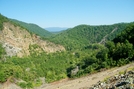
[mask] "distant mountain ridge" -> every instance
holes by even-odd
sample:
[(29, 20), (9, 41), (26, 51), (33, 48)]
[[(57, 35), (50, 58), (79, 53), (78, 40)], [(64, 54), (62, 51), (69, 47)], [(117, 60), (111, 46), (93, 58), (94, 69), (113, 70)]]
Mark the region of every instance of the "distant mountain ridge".
[(63, 27), (47, 27), (49, 28), (44, 28), (48, 31), (53, 32), (57, 32), (62, 31), (67, 29), (69, 28)]

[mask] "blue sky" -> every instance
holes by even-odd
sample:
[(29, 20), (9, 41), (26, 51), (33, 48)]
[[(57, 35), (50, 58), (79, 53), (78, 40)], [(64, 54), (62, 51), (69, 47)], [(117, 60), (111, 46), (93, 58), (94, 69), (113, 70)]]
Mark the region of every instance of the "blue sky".
[(130, 22), (134, 21), (134, 0), (0, 0), (0, 13), (5, 16), (22, 21), (29, 23), (34, 23), (44, 28), (49, 27), (73, 27), (77, 25), (83, 24), (92, 25), (97, 25), (112, 24), (122, 22)]

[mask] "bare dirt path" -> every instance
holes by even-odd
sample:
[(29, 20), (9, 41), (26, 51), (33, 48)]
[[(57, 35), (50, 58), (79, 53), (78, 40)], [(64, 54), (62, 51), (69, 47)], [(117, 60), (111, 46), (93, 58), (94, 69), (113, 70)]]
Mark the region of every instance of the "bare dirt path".
[(68, 79), (61, 81), (60, 81), (46, 85), (43, 85), (39, 88), (37, 89), (83, 89), (85, 87), (89, 87), (94, 84), (95, 84), (99, 81), (101, 81), (105, 79), (107, 77), (109, 77), (119, 73), (120, 71), (124, 71), (128, 69), (128, 68), (132, 68), (133, 67), (134, 69), (134, 63), (133, 63), (120, 67), (113, 68), (108, 70), (104, 71), (94, 74), (84, 77), (78, 78), (79, 79), (70, 80), (66, 80)]

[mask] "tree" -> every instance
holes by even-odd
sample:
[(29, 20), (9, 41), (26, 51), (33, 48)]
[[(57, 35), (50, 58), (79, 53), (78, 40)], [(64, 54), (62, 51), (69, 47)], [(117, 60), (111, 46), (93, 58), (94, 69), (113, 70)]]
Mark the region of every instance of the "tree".
[(0, 44), (0, 59), (2, 59), (6, 53), (4, 47), (3, 49), (2, 44)]
[(5, 82), (6, 80), (6, 76), (2, 70), (0, 70), (0, 82)]

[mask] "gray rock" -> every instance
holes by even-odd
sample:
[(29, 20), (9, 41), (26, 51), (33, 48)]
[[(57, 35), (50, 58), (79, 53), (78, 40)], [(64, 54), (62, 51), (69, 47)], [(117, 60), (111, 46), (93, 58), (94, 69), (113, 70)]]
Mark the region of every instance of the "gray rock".
[(127, 71), (129, 72), (125, 71), (125, 73), (120, 75), (116, 75), (111, 77), (104, 82), (100, 81), (96, 84), (90, 88), (88, 89), (134, 89), (134, 85), (133, 87), (134, 83), (134, 71)]

